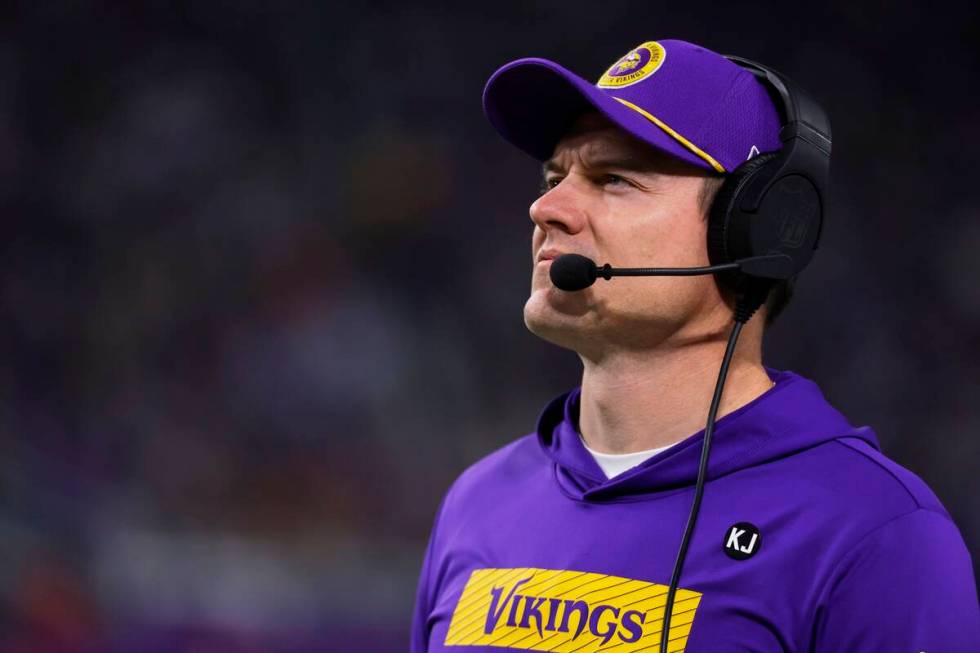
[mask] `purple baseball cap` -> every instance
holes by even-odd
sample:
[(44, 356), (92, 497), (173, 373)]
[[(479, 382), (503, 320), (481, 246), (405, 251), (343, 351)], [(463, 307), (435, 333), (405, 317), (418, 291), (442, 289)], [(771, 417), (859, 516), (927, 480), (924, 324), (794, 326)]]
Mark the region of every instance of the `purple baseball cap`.
[(526, 57), (506, 64), (492, 74), (483, 92), (483, 106), (488, 119), (506, 140), (542, 162), (552, 156), (556, 144), (583, 112), (596, 110), (630, 134), (660, 150), (696, 166), (722, 173), (730, 172), (757, 154), (780, 149), (780, 117), (763, 84), (750, 72), (711, 50), (680, 40), (646, 41), (619, 59), (593, 84), (550, 60)]

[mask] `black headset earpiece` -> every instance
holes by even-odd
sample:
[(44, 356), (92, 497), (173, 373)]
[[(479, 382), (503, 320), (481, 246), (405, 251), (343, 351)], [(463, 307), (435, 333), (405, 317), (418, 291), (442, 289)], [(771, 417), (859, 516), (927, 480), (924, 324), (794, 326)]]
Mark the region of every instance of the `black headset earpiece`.
[(794, 277), (809, 263), (818, 244), (823, 222), (831, 145), (829, 121), (823, 109), (793, 82), (770, 68), (745, 59), (729, 56), (730, 60), (753, 73), (769, 89), (784, 122), (780, 132), (781, 147), (780, 151), (762, 154), (748, 160), (727, 176), (710, 209), (708, 229), (708, 251), (711, 264), (730, 263), (741, 259), (769, 254), (784, 254), (792, 260), (792, 266), (773, 267), (771, 271), (738, 274), (776, 281)]
[(716, 195), (710, 208), (707, 233), (709, 260), (712, 265), (728, 263), (751, 256), (752, 248), (745, 238), (750, 224), (741, 222), (734, 224), (731, 216), (735, 213), (736, 201), (745, 185), (760, 170), (769, 162), (777, 158), (777, 153), (766, 153), (747, 160), (725, 177), (721, 187)]

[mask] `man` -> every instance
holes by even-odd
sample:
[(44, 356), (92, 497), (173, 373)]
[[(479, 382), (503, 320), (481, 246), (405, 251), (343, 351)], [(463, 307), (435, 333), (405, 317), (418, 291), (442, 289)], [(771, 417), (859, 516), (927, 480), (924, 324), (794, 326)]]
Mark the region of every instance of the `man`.
[[(531, 205), (533, 274), (524, 319), (532, 333), (576, 352), (584, 364), (581, 386), (551, 401), (539, 418), (536, 430), (474, 464), (453, 484), (440, 507), (419, 581), (411, 651), (659, 651), (667, 588), (692, 499), (708, 405), (732, 322), (732, 285), (712, 276), (617, 278), (575, 293), (556, 289), (548, 276), (555, 257), (572, 252), (620, 267), (691, 267), (708, 265), (706, 214), (720, 182), (746, 159), (779, 149), (779, 114), (763, 86), (749, 71), (714, 53), (682, 41), (650, 41), (615, 62), (595, 87), (551, 62), (521, 59), (494, 73), (483, 95), (488, 118), (507, 140), (545, 162), (543, 194)], [(762, 333), (788, 295), (785, 283), (746, 325), (735, 350), (719, 408), (702, 504), (672, 607), (668, 651), (957, 652), (980, 651), (980, 616), (970, 555), (949, 515), (922, 481), (881, 454), (872, 430), (852, 427), (808, 379), (762, 365)]]

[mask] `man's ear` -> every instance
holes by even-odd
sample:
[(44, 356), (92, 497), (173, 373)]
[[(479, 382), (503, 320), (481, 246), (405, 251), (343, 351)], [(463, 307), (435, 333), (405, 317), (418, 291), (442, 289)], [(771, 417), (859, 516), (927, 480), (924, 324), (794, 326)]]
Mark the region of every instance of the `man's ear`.
[(699, 209), (706, 222), (710, 214), (710, 209), (713, 202), (725, 180), (725, 175), (710, 173), (704, 176), (702, 185), (698, 197)]

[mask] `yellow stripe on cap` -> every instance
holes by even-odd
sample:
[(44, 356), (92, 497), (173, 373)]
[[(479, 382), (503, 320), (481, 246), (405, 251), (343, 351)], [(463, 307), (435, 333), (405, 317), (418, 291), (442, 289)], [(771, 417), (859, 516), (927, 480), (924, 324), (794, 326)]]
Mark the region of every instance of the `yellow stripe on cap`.
[(611, 96), (616, 100), (642, 115), (659, 127), (693, 153), (707, 162), (719, 173), (726, 173), (725, 168), (712, 157), (692, 143), (662, 121), (643, 109), (628, 101), (618, 97)]

